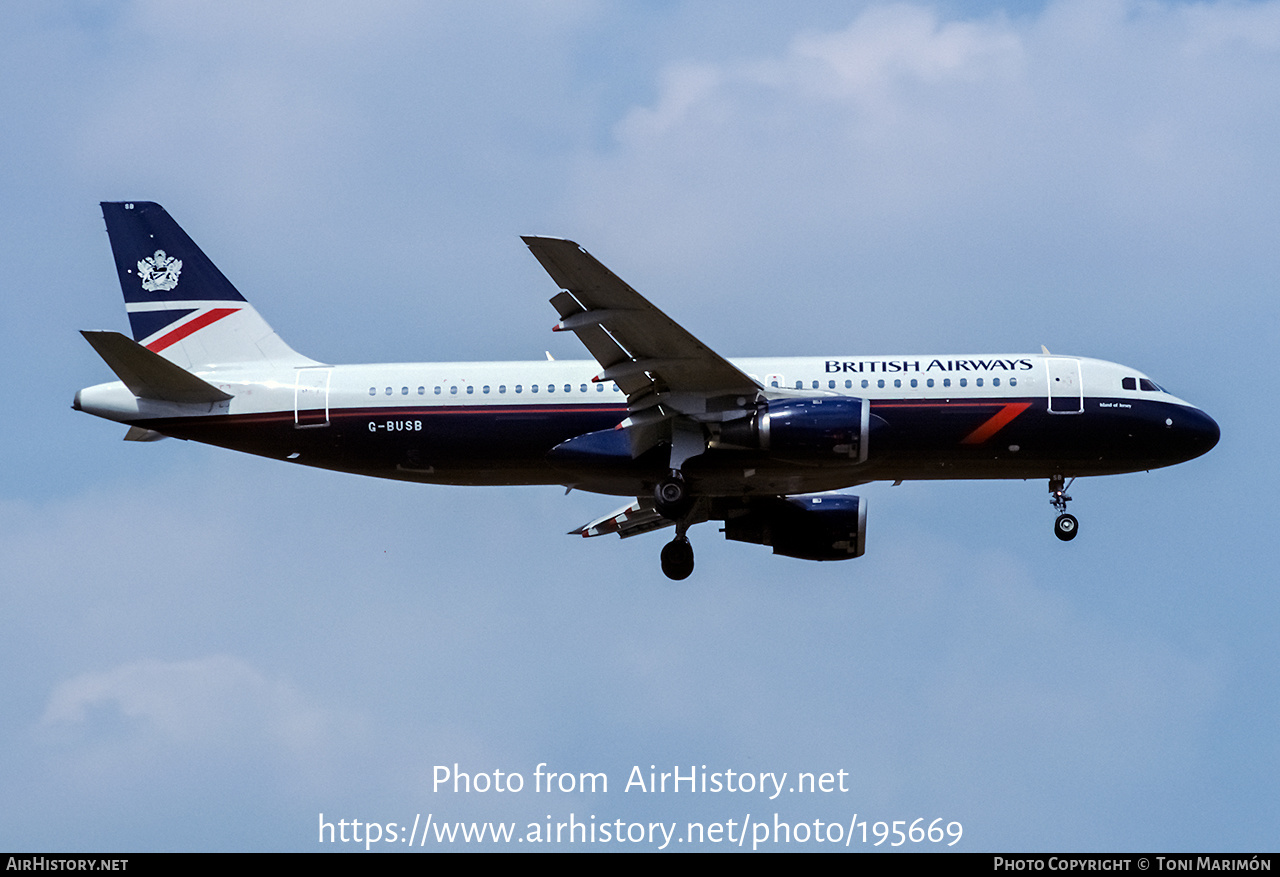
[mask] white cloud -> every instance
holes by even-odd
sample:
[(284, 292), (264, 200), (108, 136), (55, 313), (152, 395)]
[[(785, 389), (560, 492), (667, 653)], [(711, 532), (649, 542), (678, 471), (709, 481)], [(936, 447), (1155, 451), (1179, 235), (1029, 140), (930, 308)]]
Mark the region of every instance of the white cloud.
[(620, 140), (630, 143), (638, 143), (650, 138), (659, 137), (688, 122), (688, 118), (704, 110), (701, 104), (716, 97), (724, 78), (720, 70), (712, 66), (688, 64), (676, 64), (663, 71), (659, 99), (654, 108), (635, 108), (619, 123), (617, 132)]
[[(1279, 98), (1278, 4), (1146, 4), (1108, 0), (1094, 3), (1054, 3), (1037, 14), (959, 18), (920, 5), (869, 5), (842, 29), (796, 35), (776, 52), (714, 63), (691, 57), (667, 64), (652, 103), (631, 108), (615, 126), (614, 148), (582, 161), (574, 194), (577, 214), (604, 248), (617, 238), (678, 278), (715, 259), (754, 311), (778, 305), (776, 288), (801, 269), (822, 278), (832, 299), (848, 293), (844, 277), (855, 276), (872, 286), (878, 300), (908, 289), (923, 306), (940, 308), (940, 323), (963, 326), (965, 311), (948, 312), (956, 287), (1024, 300), (1028, 284), (1074, 296), (1083, 308), (1115, 301), (1105, 286), (1118, 285), (1145, 312), (1171, 283), (1205, 282), (1236, 266), (1243, 254), (1266, 246), (1280, 171), (1267, 153), (1280, 147), (1280, 125), (1264, 108)], [(995, 321), (970, 309), (968, 321), (990, 326)]]
[(85, 735), (94, 736), (94, 716), (107, 709), (136, 724), (141, 733), (182, 744), (269, 742), (297, 755), (315, 754), (324, 736), (328, 720), (323, 711), (311, 705), (288, 683), (266, 677), (245, 661), (225, 654), (184, 661), (139, 660), (104, 671), (83, 673), (61, 683), (52, 691), (40, 723), (47, 728), (61, 725), (78, 727)]
[(1016, 75), (1024, 51), (1022, 39), (1002, 17), (980, 22), (942, 21), (933, 10), (920, 6), (891, 5), (868, 8), (843, 32), (805, 34), (792, 41), (789, 66), (801, 68), (807, 59), (819, 64), (817, 91), (833, 98), (879, 96), (894, 83), (938, 85), (949, 81), (980, 82)]
[(1181, 12), (1187, 21), (1188, 36), (1184, 45), (1190, 55), (1205, 55), (1223, 52), (1274, 53), (1280, 50), (1280, 6), (1274, 3), (1200, 4), (1187, 4)]

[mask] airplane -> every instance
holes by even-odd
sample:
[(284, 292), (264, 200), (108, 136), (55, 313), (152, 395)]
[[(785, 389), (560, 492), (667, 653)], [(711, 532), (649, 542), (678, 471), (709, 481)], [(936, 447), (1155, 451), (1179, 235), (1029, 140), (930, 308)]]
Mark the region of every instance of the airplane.
[(1076, 477), (1135, 472), (1184, 462), (1210, 451), (1221, 437), (1216, 421), (1133, 368), (1096, 359), (1049, 354), (912, 355), (723, 359), (570, 240), (530, 236), (522, 239), (560, 290), (549, 301), (560, 316), (552, 331), (573, 331), (594, 359), (579, 361), (485, 362), (332, 365), (305, 357), (287, 345), (159, 204), (139, 201), (101, 203), (133, 337), (107, 330), (82, 333), (120, 380), (81, 389), (72, 408), (127, 425), (126, 441), (182, 438), (319, 468), (414, 482), (462, 485), (550, 485), (629, 498), (627, 505), (569, 532), (586, 538), (614, 533), (624, 538), (673, 526), (676, 535), (661, 551), (661, 569), (673, 581), (688, 578), (695, 565), (688, 529), (703, 521), (721, 521), (726, 539), (769, 546), (775, 554), (810, 560), (849, 560), (865, 552), (867, 504), (863, 497), (833, 492), (876, 481), (959, 479), (1047, 479), (1057, 538), (1068, 542), (1079, 533), (1066, 490)]

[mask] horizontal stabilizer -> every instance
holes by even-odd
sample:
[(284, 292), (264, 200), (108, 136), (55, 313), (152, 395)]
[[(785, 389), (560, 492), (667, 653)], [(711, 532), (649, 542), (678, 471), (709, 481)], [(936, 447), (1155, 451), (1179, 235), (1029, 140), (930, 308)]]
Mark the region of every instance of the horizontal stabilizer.
[(212, 403), (230, 400), (231, 396), (158, 354), (149, 350), (121, 333), (109, 331), (81, 331), (84, 336), (112, 370), (136, 397), (178, 403)]

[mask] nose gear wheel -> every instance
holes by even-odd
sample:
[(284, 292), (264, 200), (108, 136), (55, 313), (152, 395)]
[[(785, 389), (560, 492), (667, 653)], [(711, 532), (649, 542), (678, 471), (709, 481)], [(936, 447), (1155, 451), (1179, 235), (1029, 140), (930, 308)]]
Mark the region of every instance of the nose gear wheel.
[(1071, 514), (1063, 513), (1057, 517), (1054, 526), (1055, 535), (1062, 541), (1069, 541), (1075, 538), (1078, 532), (1078, 520)]
[(1049, 480), (1049, 489), (1051, 496), (1051, 504), (1055, 510), (1059, 512), (1054, 524), (1054, 533), (1061, 541), (1070, 541), (1075, 538), (1078, 533), (1078, 520), (1066, 511), (1067, 503), (1072, 499), (1065, 491), (1075, 479), (1066, 482), (1062, 475), (1054, 475)]

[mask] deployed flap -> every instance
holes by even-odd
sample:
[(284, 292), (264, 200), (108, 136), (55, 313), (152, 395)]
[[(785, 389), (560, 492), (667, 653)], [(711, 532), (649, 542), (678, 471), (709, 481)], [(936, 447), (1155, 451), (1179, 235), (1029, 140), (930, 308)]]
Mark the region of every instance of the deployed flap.
[(615, 381), (632, 400), (648, 392), (697, 394), (702, 396), (745, 395), (753, 399), (760, 385), (702, 343), (610, 271), (577, 244), (563, 239), (527, 236), (522, 238), (555, 282), (566, 291), (550, 300), (563, 319), (556, 330), (573, 330), (603, 368), (600, 379)]
[(106, 331), (82, 331), (82, 334), (131, 392), (137, 397), (179, 403), (211, 403), (229, 400), (232, 396), (224, 392), (158, 354), (153, 352), (118, 332)]
[(615, 533), (624, 538), (675, 525), (673, 521), (662, 516), (653, 507), (653, 501), (649, 498), (639, 498), (633, 503), (570, 532), (570, 535), (579, 535), (589, 537)]
[(141, 427), (135, 426), (131, 426), (122, 440), (136, 442), (151, 442), (161, 440), (168, 437), (159, 432)]

